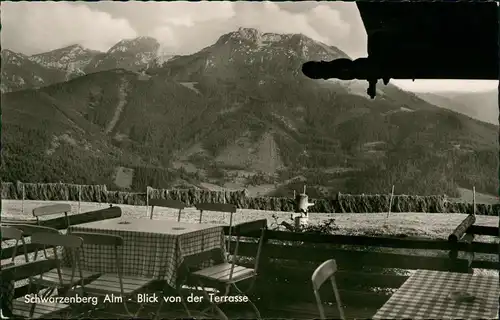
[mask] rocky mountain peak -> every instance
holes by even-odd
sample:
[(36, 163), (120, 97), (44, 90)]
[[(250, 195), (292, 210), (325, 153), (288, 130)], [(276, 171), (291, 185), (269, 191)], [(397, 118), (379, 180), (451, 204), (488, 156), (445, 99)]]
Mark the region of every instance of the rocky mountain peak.
[(10, 64), (20, 66), (23, 64), (23, 61), (26, 61), (27, 58), (28, 57), (20, 53), (17, 53), (13, 51), (6, 49), (5, 49), (1, 51), (1, 57), (2, 69), (6, 64)]
[[(85, 48), (79, 44), (73, 44), (68, 46), (43, 53), (37, 54), (30, 56), (29, 60), (43, 64), (56, 64), (73, 63), (78, 60), (82, 59), (86, 60), (101, 52)], [(55, 65), (52, 65), (48, 67), (55, 67)]]
[(348, 58), (347, 54), (337, 48), (315, 40), (303, 34), (264, 33), (256, 29), (240, 27), (238, 30), (222, 35), (216, 43), (215, 46), (225, 45), (231, 43), (234, 49), (238, 51), (246, 50), (249, 53), (257, 51), (264, 51), (270, 54), (269, 50), (282, 53), (288, 57), (295, 56), (301, 59), (322, 59), (326, 60), (340, 58)]
[(237, 31), (233, 33), (233, 34), (238, 36), (239, 38), (249, 40), (254, 42), (258, 42), (261, 38), (261, 34), (257, 29), (253, 28), (248, 28), (240, 27)]
[(125, 39), (120, 41), (108, 50), (108, 54), (119, 52), (124, 52), (132, 50), (136, 51), (139, 50), (147, 51), (151, 52), (152, 51), (156, 52), (160, 46), (159, 42), (154, 38), (145, 36), (141, 36), (133, 39)]
[(25, 58), (26, 56), (20, 53), (17, 53), (8, 49), (4, 49), (0, 51), (2, 52), (1, 53), (2, 59), (5, 59), (10, 57), (14, 57)]

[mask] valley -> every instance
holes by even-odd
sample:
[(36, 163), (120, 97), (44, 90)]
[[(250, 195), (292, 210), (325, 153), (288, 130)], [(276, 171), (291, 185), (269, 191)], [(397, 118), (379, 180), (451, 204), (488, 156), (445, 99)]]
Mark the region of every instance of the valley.
[(498, 191), (498, 126), (477, 120), (446, 108), (441, 108), (393, 85), (379, 86), (376, 100), (369, 100), (364, 93), (366, 84), (361, 82), (313, 81), (300, 74), (300, 65), (307, 60), (328, 60), (348, 56), (340, 50), (299, 34), (262, 33), (254, 29), (241, 28), (222, 36), (212, 45), (190, 55), (170, 57), (162, 56), (154, 39), (143, 37), (119, 42), (104, 54), (73, 46), (31, 57), (2, 50), (2, 85), (3, 143), (2, 175), (6, 181), (55, 182), (61, 181), (82, 184), (106, 184), (110, 189), (143, 191), (148, 186), (163, 188), (183, 187), (240, 189), (245, 187), (254, 195), (289, 196), (307, 184), (310, 197), (327, 196), (337, 193), (389, 193), (393, 184), (397, 193), (429, 195), (442, 193), (458, 198), (463, 190), (475, 186), (477, 191), (490, 196)]

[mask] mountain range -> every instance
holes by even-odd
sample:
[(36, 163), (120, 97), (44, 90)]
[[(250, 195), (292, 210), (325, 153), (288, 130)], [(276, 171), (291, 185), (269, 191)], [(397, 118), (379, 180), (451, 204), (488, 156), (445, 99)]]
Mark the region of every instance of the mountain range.
[(445, 108), (439, 108), (418, 96), (391, 85), (379, 86), (376, 100), (366, 98), (366, 84), (358, 81), (317, 81), (306, 78), (300, 72), (301, 64), (309, 60), (329, 60), (349, 57), (339, 49), (298, 34), (262, 33), (255, 29), (241, 28), (220, 37), (216, 43), (191, 55), (179, 56), (161, 56), (157, 40), (145, 37), (121, 41), (105, 53), (88, 50), (76, 45), (29, 57), (9, 50), (2, 50), (3, 178), (10, 181), (61, 181), (85, 184), (105, 184), (120, 189), (144, 190), (147, 185), (154, 187), (246, 188), (275, 195), (290, 194), (290, 190), (306, 183), (312, 197), (340, 191), (355, 193), (385, 193), (395, 184), (397, 193), (458, 195), (458, 189), (475, 187), (478, 192), (495, 194), (497, 190), (497, 126), (476, 120)]
[(498, 96), (498, 90), (474, 92), (452, 92), (424, 93), (418, 93), (419, 97), (434, 105), (452, 110), (482, 121), (498, 125), (499, 121)]
[(1, 54), (2, 62), (2, 80), (1, 93), (42, 87), (68, 80), (91, 73), (122, 68), (134, 71), (144, 70), (150, 66), (162, 63), (171, 57), (160, 54), (160, 45), (156, 39), (148, 37), (137, 37), (139, 38), (122, 40), (113, 46), (106, 52), (86, 49), (77, 44), (43, 53), (28, 56), (8, 50), (2, 50)]

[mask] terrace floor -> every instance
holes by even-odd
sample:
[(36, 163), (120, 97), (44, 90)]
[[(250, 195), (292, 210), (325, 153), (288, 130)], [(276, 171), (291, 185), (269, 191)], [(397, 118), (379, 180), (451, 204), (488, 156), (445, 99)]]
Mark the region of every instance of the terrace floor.
[[(257, 301), (253, 300), (257, 306), (263, 319), (291, 318), (296, 319), (315, 319), (319, 317), (319, 313), (314, 302), (276, 302), (276, 298), (271, 302), (262, 299)], [(256, 316), (249, 302), (239, 304), (230, 304), (222, 305), (221, 308), (229, 319), (255, 319)], [(109, 304), (106, 308), (93, 312), (89, 318), (110, 319), (133, 319), (133, 317), (127, 313), (122, 303)], [(374, 307), (373, 304), (371, 307), (361, 306), (347, 306), (344, 310), (345, 315), (350, 319), (368, 319), (372, 317), (382, 305)], [(182, 319), (189, 318), (181, 303), (164, 303), (160, 313), (160, 319)], [(159, 303), (145, 304), (142, 308), (137, 317), (143, 319), (151, 319), (158, 313)], [(201, 319), (205, 318), (216, 318), (216, 315), (212, 316), (199, 312), (209, 304), (187, 304), (193, 318)], [(340, 317), (335, 305), (325, 305), (324, 307), (327, 318), (335, 319)], [(128, 301), (127, 306), (131, 313), (135, 313), (141, 306), (137, 303)], [(159, 291), (151, 289), (146, 292)], [(183, 292), (184, 297), (188, 292)], [(194, 295), (202, 295), (195, 292)], [(267, 293), (272, 296), (272, 292)]]
[[(257, 306), (263, 319), (289, 318), (296, 319), (317, 319), (319, 315), (316, 305), (313, 303), (283, 303), (282, 305), (266, 306)], [(91, 318), (112, 319), (133, 319), (126, 312), (121, 304), (117, 304), (109, 307), (104, 310), (95, 312)], [(255, 319), (256, 317), (249, 305), (242, 304), (237, 306), (221, 307), (224, 311), (229, 319)], [(351, 319), (370, 319), (376, 312), (378, 308), (348, 307), (344, 309), (345, 316)], [(165, 304), (160, 313), (160, 319), (179, 319), (188, 317), (181, 305), (167, 305)], [(153, 313), (156, 313), (158, 305), (146, 305), (137, 317), (144, 319), (147, 318), (151, 319)], [(325, 311), (327, 318), (334, 319), (339, 317), (338, 312), (335, 306), (325, 306)], [(207, 316), (198, 311), (190, 310), (193, 318), (207, 318)], [(127, 306), (131, 312), (135, 312), (138, 308), (138, 304), (131, 304)]]

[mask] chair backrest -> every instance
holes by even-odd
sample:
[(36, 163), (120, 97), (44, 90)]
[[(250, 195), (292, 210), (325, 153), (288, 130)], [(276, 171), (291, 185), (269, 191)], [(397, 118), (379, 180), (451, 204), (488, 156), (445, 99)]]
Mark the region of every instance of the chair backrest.
[(215, 265), (220, 264), (225, 262), (224, 250), (220, 246), (212, 249), (205, 251), (183, 256), (183, 265), (180, 267), (187, 267), (189, 268), (194, 266), (198, 266), (203, 263), (212, 260)]
[(102, 233), (82, 232), (71, 232), (70, 234), (73, 236), (78, 237), (82, 239), (84, 244), (100, 245), (104, 246), (108, 245), (109, 246), (117, 246), (115, 247), (123, 246), (124, 241), (122, 237), (114, 235)]
[[(102, 233), (84, 232), (71, 232), (71, 235), (78, 237), (82, 239), (85, 245), (109, 246), (113, 247), (115, 262), (116, 267), (119, 280), (120, 288), (122, 296), (125, 296), (123, 285), (123, 262), (121, 254), (119, 248), (123, 246), (125, 240), (120, 236)], [(85, 257), (83, 257), (83, 261), (85, 261)]]
[[(60, 234), (58, 230), (53, 228), (43, 226), (26, 224), (17, 224), (12, 226), (16, 228), (23, 232), (23, 236), (30, 236), (36, 233), (47, 233)], [(48, 258), (45, 245), (42, 246), (45, 258)], [(38, 256), (38, 251), (41, 249), (39, 248), (36, 249), (34, 259), (36, 260)]]
[(1, 226), (1, 239), (4, 240), (21, 240), (23, 236), (23, 232), (19, 229), (9, 226)]
[(233, 219), (233, 214), (237, 212), (237, 208), (234, 204), (211, 203), (199, 203), (194, 206), (200, 211), (199, 219), (199, 223), (202, 223), (203, 212), (206, 211), (223, 212), (230, 213), (230, 217), (228, 238), (226, 246), (229, 253), (231, 240)]
[(331, 259), (324, 262), (313, 272), (312, 278), (313, 289), (321, 319), (327, 319), (325, 316), (324, 310), (320, 296), (319, 291), (322, 285), (328, 280), (330, 280), (335, 296), (340, 318), (345, 319), (343, 308), (338, 290), (336, 284), (334, 276), (337, 270), (337, 265), (335, 259)]
[(80, 248), (83, 244), (83, 240), (77, 236), (71, 235), (66, 235), (51, 233), (39, 232), (31, 235), (31, 243), (45, 245), (54, 247), (59, 246), (69, 248)]
[(164, 207), (169, 208), (178, 209), (178, 217), (177, 221), (181, 221), (181, 217), (182, 211), (186, 206), (182, 201), (170, 199), (150, 199), (149, 198), (148, 203), (151, 207), (150, 219), (153, 219), (153, 211), (155, 206), (160, 207)]
[(232, 216), (237, 210), (236, 206), (232, 204), (212, 203), (197, 203), (199, 204), (195, 204), (196, 209), (200, 211), (199, 221), (201, 224), (202, 220), (202, 216), (204, 211), (226, 212), (231, 214), (230, 226), (232, 223)]
[[(45, 246), (51, 246), (53, 250), (54, 256), (54, 260), (59, 260), (57, 251), (57, 247), (62, 247), (70, 250), (71, 255), (72, 259), (71, 267), (72, 271), (70, 283), (71, 281), (72, 283), (75, 276), (76, 266), (78, 269), (81, 281), (80, 285), (83, 287), (83, 276), (81, 266), (80, 255), (80, 250), (83, 245), (83, 241), (81, 238), (71, 235), (65, 235), (53, 233), (47, 233), (39, 232), (41, 233), (36, 233), (31, 236), (31, 243), (37, 244)], [(59, 266), (57, 270), (59, 280), (59, 284), (61, 287), (64, 286), (62, 274)]]
[(257, 274), (259, 261), (265, 236), (265, 232), (267, 228), (267, 219), (261, 219), (253, 221), (241, 223), (234, 226), (234, 233), (236, 237), (236, 244), (233, 256), (232, 255), (231, 269), (229, 278), (232, 278), (234, 268), (236, 263), (241, 236), (253, 232), (260, 231), (260, 235), (257, 252), (255, 258), (254, 269)]
[(15, 258), (17, 255), (17, 250), (19, 247), (19, 241), (21, 241), (22, 246), (24, 255), (25, 257), (25, 261), (28, 262), (28, 257), (26, 247), (26, 243), (25, 243), (22, 230), (9, 226), (1, 226), (1, 237), (2, 241), (5, 240), (15, 240), (14, 249), (12, 253), (11, 261), (14, 262)]
[[(82, 247), (83, 243), (83, 239), (70, 235), (64, 235), (57, 233), (52, 233), (41, 232), (35, 233), (31, 236), (31, 243), (46, 246), (52, 247), (54, 253), (54, 257), (58, 260), (57, 247), (62, 247), (70, 249), (78, 249)], [(36, 261), (36, 253), (34, 258)]]
[(37, 219), (37, 223), (40, 224), (39, 216), (43, 216), (48, 215), (59, 214), (64, 213), (64, 214), (66, 221), (67, 226), (65, 227), (69, 227), (70, 225), (68, 214), (71, 210), (71, 206), (68, 204), (56, 204), (52, 205), (44, 206), (33, 209), (32, 214), (33, 212), (33, 216)]
[(49, 227), (36, 225), (26, 224), (15, 224), (8, 227), (12, 227), (20, 230), (23, 232), (23, 236), (31, 236), (32, 234), (39, 233), (50, 233), (59, 234), (59, 230)]

